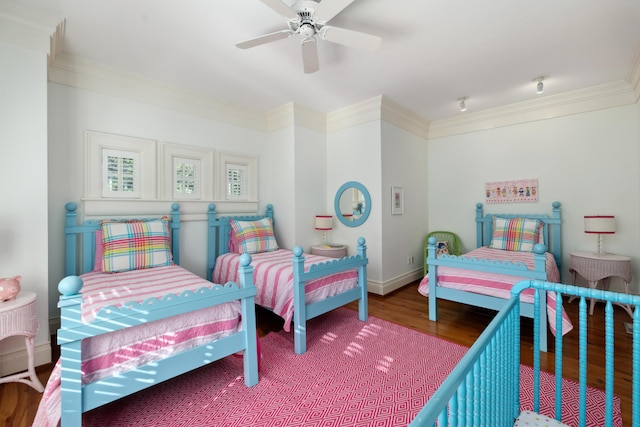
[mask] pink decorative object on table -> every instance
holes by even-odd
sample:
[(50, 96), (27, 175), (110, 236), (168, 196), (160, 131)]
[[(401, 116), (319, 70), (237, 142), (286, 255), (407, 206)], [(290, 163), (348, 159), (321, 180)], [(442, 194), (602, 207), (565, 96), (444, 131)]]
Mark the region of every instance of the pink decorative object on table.
[(20, 276), (15, 276), (11, 278), (4, 278), (0, 279), (0, 301), (6, 301), (14, 299), (17, 296), (21, 289), (20, 280), (23, 278)]

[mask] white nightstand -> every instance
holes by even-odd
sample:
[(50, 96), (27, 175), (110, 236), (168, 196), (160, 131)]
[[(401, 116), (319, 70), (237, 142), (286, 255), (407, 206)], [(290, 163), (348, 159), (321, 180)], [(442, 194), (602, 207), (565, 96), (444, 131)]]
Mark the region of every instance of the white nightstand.
[[(596, 289), (601, 280), (604, 290), (608, 290), (610, 278), (615, 276), (622, 278), (625, 290), (625, 293), (629, 294), (629, 286), (632, 279), (630, 257), (612, 254), (604, 254), (584, 252), (572, 252), (570, 255), (570, 261), (569, 270), (572, 274), (572, 285), (576, 283), (576, 274), (578, 274), (586, 279), (590, 288)], [(624, 304), (620, 304), (627, 312), (633, 319), (633, 313), (630, 307)], [(590, 302), (589, 314), (592, 315), (595, 303), (593, 299)], [(570, 302), (576, 297), (572, 297)]]
[(40, 392), (44, 390), (43, 386), (36, 375), (34, 365), (34, 338), (38, 330), (38, 324), (36, 314), (36, 293), (28, 291), (22, 291), (17, 295), (16, 299), (8, 301), (0, 302), (0, 341), (11, 336), (24, 335), (27, 352), (28, 371), (0, 378), (0, 384), (11, 382), (21, 382), (30, 386)]
[(346, 245), (314, 245), (311, 249), (311, 254), (334, 258), (342, 258), (347, 256)]

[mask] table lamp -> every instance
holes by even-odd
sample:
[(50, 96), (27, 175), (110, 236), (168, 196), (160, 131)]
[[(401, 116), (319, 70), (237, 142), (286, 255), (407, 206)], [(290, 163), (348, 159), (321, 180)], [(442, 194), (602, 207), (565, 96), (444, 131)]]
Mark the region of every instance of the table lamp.
[(323, 244), (327, 246), (327, 231), (332, 230), (332, 215), (315, 215), (315, 230), (323, 231)]
[(598, 234), (598, 254), (602, 254), (603, 234), (615, 234), (615, 223), (614, 216), (596, 215), (592, 216), (584, 216), (584, 231), (588, 234)]

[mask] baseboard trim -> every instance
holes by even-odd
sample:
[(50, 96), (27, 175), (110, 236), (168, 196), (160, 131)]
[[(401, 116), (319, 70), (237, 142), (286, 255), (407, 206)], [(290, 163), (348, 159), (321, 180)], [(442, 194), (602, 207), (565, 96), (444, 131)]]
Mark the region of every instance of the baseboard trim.
[(423, 269), (418, 269), (409, 272), (385, 282), (381, 282), (369, 280), (367, 284), (369, 292), (375, 294), (384, 296), (406, 285), (422, 278), (423, 276)]
[(58, 316), (49, 319), (49, 330), (53, 336), (54, 335), (55, 335), (60, 328), (61, 326), (61, 320), (60, 316)]
[[(7, 353), (0, 355), (0, 377), (25, 371), (28, 369), (27, 360), (27, 353), (26, 348), (21, 350)], [(51, 363), (51, 343), (49, 342), (34, 347), (34, 366), (40, 366), (46, 364)]]

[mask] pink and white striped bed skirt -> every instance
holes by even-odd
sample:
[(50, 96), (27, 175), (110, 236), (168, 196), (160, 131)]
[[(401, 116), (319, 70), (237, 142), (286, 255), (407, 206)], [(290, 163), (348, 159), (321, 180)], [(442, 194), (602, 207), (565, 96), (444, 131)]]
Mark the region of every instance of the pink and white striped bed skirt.
[[(477, 271), (458, 268), (438, 266), (438, 286), (449, 288), (506, 299), (510, 299), (510, 291), (514, 284), (522, 280), (522, 277)], [(485, 247), (481, 247), (462, 255), (467, 258), (483, 259), (517, 263), (522, 262), (530, 269), (534, 269), (534, 262), (533, 253), (527, 252), (507, 251)], [(552, 254), (546, 253), (546, 270), (548, 274), (547, 281), (559, 282), (560, 274)], [(556, 313), (555, 304), (555, 294), (547, 293), (547, 313), (551, 331), (555, 336), (555, 317)], [(562, 335), (566, 334), (573, 329), (572, 322), (563, 310), (562, 319)], [(418, 289), (419, 293), (425, 296), (429, 296), (429, 274), (421, 280)], [(526, 290), (521, 297), (521, 301), (533, 303), (533, 290)]]
[[(252, 264), (254, 268), (254, 283), (257, 289), (256, 304), (269, 309), (284, 319), (284, 330), (289, 332), (294, 310), (293, 301), (293, 272), (292, 261), (294, 256), (291, 250), (280, 249), (275, 251), (252, 254)], [(325, 299), (358, 286), (357, 269), (337, 273), (310, 281), (305, 284), (305, 300), (307, 304)], [(216, 283), (225, 283), (229, 281), (236, 281), (240, 255), (236, 253), (226, 253), (218, 257), (213, 271), (212, 280)], [(305, 272), (311, 265), (335, 260), (334, 259), (305, 253)]]

